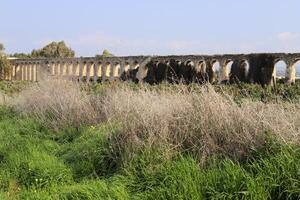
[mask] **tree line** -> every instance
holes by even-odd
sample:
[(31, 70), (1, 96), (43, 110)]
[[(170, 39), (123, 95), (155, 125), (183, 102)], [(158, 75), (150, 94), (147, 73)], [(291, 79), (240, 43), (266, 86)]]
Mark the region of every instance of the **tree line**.
[[(29, 54), (25, 53), (16, 53), (8, 55), (7, 54), (8, 57), (19, 58), (71, 58), (75, 57), (75, 51), (66, 45), (64, 41), (62, 41), (56, 42), (54, 41), (50, 43), (39, 49), (35, 49), (30, 53)], [(100, 54), (94, 55), (97, 57), (108, 57), (115, 56), (107, 50), (106, 49)], [(3, 57), (5, 55), (4, 52), (5, 49), (3, 44), (0, 43), (0, 53)]]
[[(66, 45), (64, 41), (61, 41), (57, 42), (53, 41), (40, 49), (35, 50), (37, 49), (32, 50), (32, 52), (28, 54), (26, 53), (17, 53), (6, 55), (4, 52), (5, 49), (4, 44), (0, 43), (0, 76), (0, 80), (3, 79), (3, 75), (1, 72), (6, 71), (10, 69), (10, 63), (8, 59), (8, 57), (13, 58), (21, 58), (19, 59), (26, 58), (73, 58), (75, 55), (75, 51)], [(115, 56), (107, 50), (104, 50), (102, 54), (100, 54), (94, 55), (97, 57), (110, 57)]]

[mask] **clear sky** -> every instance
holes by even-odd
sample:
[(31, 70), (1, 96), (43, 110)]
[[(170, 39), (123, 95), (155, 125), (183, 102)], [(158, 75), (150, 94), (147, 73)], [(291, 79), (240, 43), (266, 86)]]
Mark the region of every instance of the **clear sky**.
[(117, 55), (134, 55), (201, 54), (234, 53), (265, 52), (300, 52), (300, 0), (147, 0), (47, 0), (0, 0), (0, 15), (1, 19), (0, 32), (0, 43), (4, 43), (7, 53), (23, 52), (28, 53), (33, 49), (39, 48), (51, 41), (64, 40), (70, 47), (76, 51), (76, 56), (92, 56), (106, 49)]

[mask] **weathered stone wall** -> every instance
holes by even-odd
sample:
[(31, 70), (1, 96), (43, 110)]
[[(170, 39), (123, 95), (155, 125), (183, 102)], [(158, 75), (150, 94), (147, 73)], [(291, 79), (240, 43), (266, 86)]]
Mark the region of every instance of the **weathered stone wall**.
[[(157, 84), (165, 81), (173, 83), (184, 82), (182, 83), (201, 82), (234, 82), (238, 81), (263, 84), (262, 85), (274, 83), (276, 76), (274, 68), (276, 63), (281, 60), (285, 62), (287, 66), (285, 79), (287, 83), (295, 83), (295, 63), (300, 60), (300, 53), (289, 54), (279, 53), (266, 53), (264, 54), (236, 54), (214, 55), (194, 55), (172, 56), (130, 56), (126, 57), (80, 58), (48, 59), (19, 59), (11, 60), (11, 69), (9, 74), (1, 74), (2, 79), (9, 80), (20, 80), (37, 81), (47, 76), (62, 77), (80, 81), (93, 81), (97, 82), (104, 81), (113, 81), (117, 79), (126, 80), (130, 80), (134, 82), (147, 82), (151, 84)], [(218, 62), (221, 68), (217, 71), (214, 68), (214, 64)], [(229, 68), (232, 61), (231, 70)]]

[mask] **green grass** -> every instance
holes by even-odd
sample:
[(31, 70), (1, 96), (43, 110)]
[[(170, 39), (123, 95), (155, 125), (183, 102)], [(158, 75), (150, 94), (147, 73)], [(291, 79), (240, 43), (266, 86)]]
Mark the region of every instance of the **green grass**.
[[(158, 148), (140, 150), (126, 163), (116, 155), (112, 154), (112, 146), (113, 142), (108, 135), (113, 130), (103, 126), (82, 128), (72, 140), (64, 140), (59, 137), (66, 137), (62, 134), (55, 137), (50, 137), (51, 130), (47, 130), (35, 120), (22, 117), (11, 109), (1, 106), (0, 113), (0, 199), (157, 199), (300, 199), (300, 147), (280, 144), (270, 139), (262, 149), (255, 149), (247, 159), (239, 162), (224, 158), (215, 158), (204, 166), (199, 165), (195, 157), (191, 154), (183, 153), (175, 154), (167, 160)], [(120, 127), (116, 126), (112, 133), (116, 135)]]
[[(182, 152), (176, 148), (167, 157), (164, 149), (154, 146), (137, 149), (130, 158), (118, 144), (119, 140), (114, 139), (122, 130), (122, 126), (116, 122), (99, 124), (98, 126), (87, 126), (83, 125), (79, 128), (63, 127), (58, 132), (40, 123), (38, 119), (25, 117), (8, 107), (0, 106), (0, 199), (35, 199), (63, 200), (84, 199), (88, 200), (99, 199), (196, 199), (300, 199), (300, 146), (283, 144), (268, 136), (264, 145), (258, 149), (254, 147), (247, 157), (241, 160), (234, 160), (224, 156), (212, 157), (206, 164), (199, 161), (199, 157), (188, 151)], [(262, 100), (260, 96), (265, 95), (267, 101), (286, 100), (299, 101), (299, 84), (289, 87), (280, 84), (275, 88), (262, 88), (257, 85), (244, 85), (236, 86), (213, 86), (220, 92), (225, 92), (234, 96), (237, 103), (247, 97), (256, 100)], [(106, 86), (94, 85), (91, 91), (104, 92)], [(174, 87), (169, 85), (152, 87), (158, 90), (162, 87)], [(118, 87), (117, 84), (108, 87)], [(134, 84), (133, 88), (140, 87)], [(189, 89), (194, 89), (192, 84)]]

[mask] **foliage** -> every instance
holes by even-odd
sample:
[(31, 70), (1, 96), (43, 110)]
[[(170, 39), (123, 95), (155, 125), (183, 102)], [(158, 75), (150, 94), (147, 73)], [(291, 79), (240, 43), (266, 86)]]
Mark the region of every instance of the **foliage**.
[[(0, 53), (0, 72), (1, 76), (0, 79), (3, 79), (3, 77), (5, 74), (6, 73), (8, 73), (8, 71), (10, 68), (10, 63), (6, 56), (5, 55), (1, 55)], [(3, 74), (2, 74), (3, 72), (5, 73)]]
[(4, 46), (1, 42), (0, 45), (0, 54), (5, 50)]
[(113, 57), (114, 55), (107, 50), (105, 49), (102, 54), (103, 55), (98, 55), (98, 54), (94, 57)]
[(11, 54), (10, 57), (22, 59), (29, 58), (31, 58), (31, 54), (21, 53), (13, 53), (15, 54)]
[(52, 42), (41, 49), (35, 50), (32, 51), (31, 56), (34, 58), (40, 57), (45, 58), (61, 58), (74, 57), (75, 55), (75, 53), (71, 48), (67, 47), (64, 41), (59, 41), (61, 42)]
[[(124, 88), (117, 84), (105, 85), (81, 86), (82, 93), (76, 89), (77, 95), (97, 95), (91, 100), (102, 118), (94, 124), (85, 121), (77, 126), (71, 123), (66, 123), (55, 128), (45, 124), (41, 117), (25, 114), (14, 106), (0, 106), (0, 199), (7, 199), (121, 199), (281, 199), (300, 199), (300, 149), (297, 137), (299, 126), (298, 102), (288, 102), (282, 98), (277, 98), (278, 102), (272, 100), (261, 103), (257, 94), (265, 92), (275, 96), (281, 96), (281, 87), (266, 89), (251, 85), (224, 87), (214, 86), (218, 93), (205, 93), (201, 98), (207, 100), (202, 102), (195, 101), (206, 88), (193, 86), (172, 86), (168, 85), (146, 86), (129, 85)], [(62, 100), (45, 91), (46, 96), (52, 97), (53, 108), (58, 108), (65, 101), (69, 102), (62, 110), (40, 110), (49, 121), (55, 121), (50, 112), (68, 112), (72, 115), (77, 111), (65, 95)], [(209, 154), (202, 149), (214, 150), (209, 145), (216, 139), (219, 150), (217, 154)], [(206, 115), (192, 110), (190, 108), (196, 109), (206, 108)], [(253, 140), (251, 131), (259, 133), (259, 140)], [(270, 130), (266, 131), (258, 125), (268, 123)], [(24, 95), (22, 88), (16, 89), (16, 95)], [(50, 101), (41, 93), (37, 93), (41, 100)], [(1, 87), (9, 94), (11, 85)], [(235, 101), (229, 98), (229, 94), (241, 99)], [(238, 157), (238, 151), (245, 150), (242, 158)], [(73, 118), (64, 117), (58, 120), (73, 120)], [(205, 162), (198, 155), (207, 155)], [(203, 138), (203, 133), (214, 133)], [(102, 106), (98, 107), (96, 100), (100, 100)], [(24, 90), (30, 90), (37, 87), (34, 85)], [(299, 86), (292, 86), (291, 93)], [(30, 106), (39, 106), (38, 101)], [(249, 144), (247, 137), (254, 141)], [(252, 93), (243, 93), (244, 89)], [(77, 115), (78, 120), (85, 120)], [(295, 93), (291, 97), (298, 98)], [(73, 88), (65, 87), (69, 91)]]

